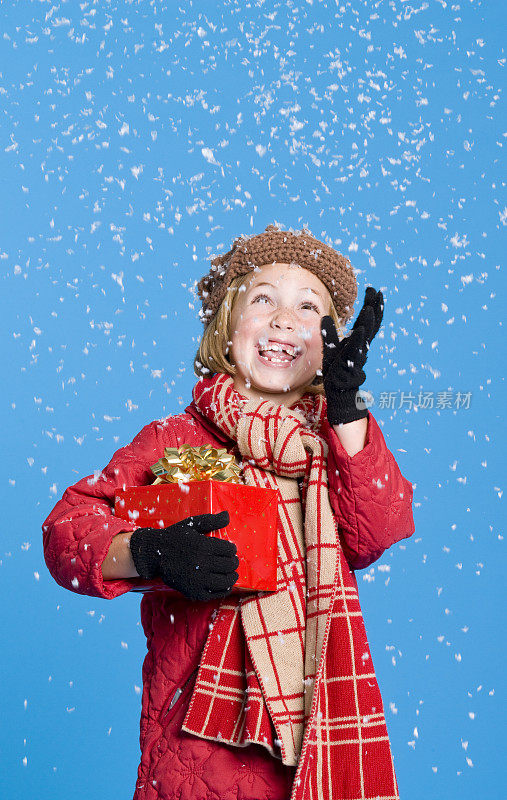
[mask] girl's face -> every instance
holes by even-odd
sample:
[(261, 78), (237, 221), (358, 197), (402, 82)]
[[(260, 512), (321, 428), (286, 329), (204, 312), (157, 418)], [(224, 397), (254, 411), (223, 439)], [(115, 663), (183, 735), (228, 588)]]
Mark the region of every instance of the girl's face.
[(234, 388), (242, 395), (252, 399), (263, 399), (290, 406), (300, 398), (322, 365), (322, 339), (320, 329), (320, 319), (330, 311), (331, 298), (326, 286), (311, 272), (301, 267), (282, 263), (261, 266), (252, 272), (237, 294), (231, 313), (231, 342), (229, 359), (236, 367), (237, 373), (234, 377)]

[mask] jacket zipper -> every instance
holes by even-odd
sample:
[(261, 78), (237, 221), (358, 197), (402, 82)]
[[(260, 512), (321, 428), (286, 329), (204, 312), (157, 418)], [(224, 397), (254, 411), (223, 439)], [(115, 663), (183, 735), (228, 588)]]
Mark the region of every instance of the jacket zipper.
[(179, 700), (185, 689), (198, 670), (197, 666), (181, 686), (176, 689), (166, 710), (162, 719), (164, 719), (167, 715), (173, 708)]

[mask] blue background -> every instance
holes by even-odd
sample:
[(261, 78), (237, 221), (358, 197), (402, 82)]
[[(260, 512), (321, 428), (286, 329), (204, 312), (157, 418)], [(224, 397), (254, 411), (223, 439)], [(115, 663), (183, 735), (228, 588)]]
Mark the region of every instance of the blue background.
[[(4, 3), (0, 11), (0, 182), (2, 201), (0, 232), (2, 350), (3, 510), (1, 560), (2, 612), (2, 743), (0, 796), (14, 800), (33, 796), (56, 799), (132, 796), (137, 771), (141, 673), (145, 642), (139, 619), (139, 593), (110, 602), (66, 592), (53, 581), (43, 561), (41, 524), (67, 486), (100, 468), (149, 421), (184, 410), (195, 381), (192, 364), (202, 330), (193, 285), (209, 268), (210, 257), (229, 249), (235, 236), (262, 232), (269, 223), (310, 230), (349, 257), (357, 271), (360, 309), (367, 284), (384, 291), (384, 323), (369, 353), (366, 385), (375, 400), (372, 410), (403, 473), (414, 485), (415, 536), (390, 550), (371, 568), (357, 573), (361, 601), (380, 686), (403, 800), (500, 797), (504, 779), (498, 765), (504, 697), (502, 516), (504, 481), (501, 439), (505, 441), (501, 261), (506, 223), (503, 94), (502, 4), (498, 2), (310, 2), (54, 2)], [(417, 407), (418, 391), (433, 392), (434, 408)], [(394, 407), (381, 408), (380, 392), (394, 392)], [(456, 392), (471, 392), (468, 407), (456, 407)], [(451, 392), (451, 407), (436, 407), (439, 392)]]

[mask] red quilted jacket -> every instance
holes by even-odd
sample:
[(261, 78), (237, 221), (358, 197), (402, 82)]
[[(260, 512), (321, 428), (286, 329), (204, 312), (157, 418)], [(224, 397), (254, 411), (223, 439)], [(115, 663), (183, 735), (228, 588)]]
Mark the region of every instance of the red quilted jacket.
[[(144, 592), (141, 603), (141, 619), (148, 643), (143, 668), (143, 688), (140, 733), (141, 758), (133, 800), (289, 800), (294, 769), (285, 766), (256, 744), (240, 749), (180, 733), (211, 618), (217, 602), (193, 603), (174, 590)], [(198, 446), (208, 443), (231, 450), (235, 443), (199, 413), (192, 402), (184, 413), (151, 422), (138, 433), (132, 443), (118, 450), (102, 473), (89, 476), (68, 487), (42, 525), (46, 565), (56, 581), (65, 588), (81, 594), (111, 599), (142, 586), (141, 579), (104, 581), (101, 568), (113, 537), (123, 531), (133, 530), (138, 526), (113, 516), (115, 490), (127, 486), (146, 485), (154, 481), (150, 466), (163, 456), (164, 448), (187, 443)], [(321, 433), (329, 444), (328, 475), (330, 501), (337, 522), (345, 555), (352, 569), (366, 568), (394, 543), (411, 535), (415, 529), (412, 512), (413, 486), (402, 475), (371, 412), (364, 448), (351, 459), (327, 421)]]

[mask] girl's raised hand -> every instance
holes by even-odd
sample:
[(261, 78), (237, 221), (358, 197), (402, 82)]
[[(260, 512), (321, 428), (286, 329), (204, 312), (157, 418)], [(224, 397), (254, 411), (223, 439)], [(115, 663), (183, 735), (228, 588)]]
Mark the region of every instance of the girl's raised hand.
[(323, 357), (322, 374), (327, 403), (327, 416), (331, 425), (351, 422), (368, 416), (367, 409), (356, 406), (356, 393), (360, 386), (367, 378), (363, 370), (367, 357), (367, 352), (380, 327), (383, 318), (384, 300), (382, 292), (368, 286), (365, 292), (365, 297), (363, 305), (349, 335), (340, 341), (332, 317), (328, 315), (321, 318), (321, 331), (323, 346)]

